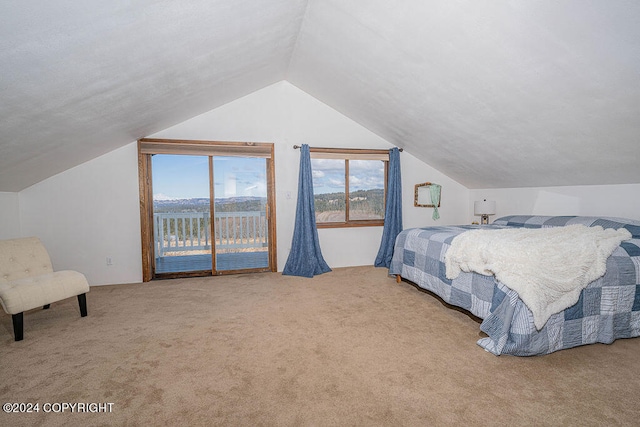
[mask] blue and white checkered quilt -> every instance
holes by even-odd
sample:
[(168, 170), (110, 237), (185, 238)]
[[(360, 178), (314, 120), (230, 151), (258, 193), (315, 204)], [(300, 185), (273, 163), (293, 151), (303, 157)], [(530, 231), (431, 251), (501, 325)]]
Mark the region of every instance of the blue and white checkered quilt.
[[(615, 218), (564, 216), (560, 217), (538, 216), (507, 216), (494, 221), (493, 225), (473, 226), (439, 226), (404, 230), (397, 238), (389, 274), (399, 275), (436, 294), (448, 303), (465, 309), (483, 320), (480, 329), (489, 336), (479, 340), (477, 344), (495, 355), (508, 354), (523, 356), (545, 354), (564, 349), (592, 343), (610, 343), (617, 339), (640, 336), (640, 221)], [(606, 228), (627, 228), (634, 237), (621, 243), (607, 261), (607, 270), (604, 276), (592, 282), (582, 291), (579, 301), (573, 306), (553, 315), (541, 330), (536, 330), (531, 312), (514, 291), (499, 282), (492, 276), (486, 276), (475, 273), (462, 273), (454, 280), (446, 279), (444, 256), (454, 237), (463, 232), (481, 227), (491, 229), (518, 227), (536, 228), (564, 226), (572, 224), (581, 224)]]

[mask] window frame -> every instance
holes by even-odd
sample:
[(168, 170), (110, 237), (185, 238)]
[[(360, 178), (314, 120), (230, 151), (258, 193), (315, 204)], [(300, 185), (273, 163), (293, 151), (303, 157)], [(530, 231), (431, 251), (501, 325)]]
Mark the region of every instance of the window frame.
[[(320, 159), (343, 160), (345, 163), (345, 221), (319, 222), (316, 219), (316, 225), (317, 229), (324, 228), (368, 227), (377, 226), (384, 226), (384, 217), (386, 204), (389, 163), (389, 150), (379, 149), (358, 149), (309, 147), (311, 159)], [(349, 219), (350, 204), (349, 173), (349, 160), (381, 160), (384, 164), (384, 175), (383, 218), (379, 219), (357, 220), (353, 220)], [(315, 214), (315, 203), (314, 205), (314, 216)]]

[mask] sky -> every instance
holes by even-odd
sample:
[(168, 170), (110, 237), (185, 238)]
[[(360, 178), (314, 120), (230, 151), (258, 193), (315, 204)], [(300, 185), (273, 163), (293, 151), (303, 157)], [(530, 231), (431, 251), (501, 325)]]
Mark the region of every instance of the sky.
[[(152, 156), (153, 188), (154, 200), (201, 198), (209, 198), (208, 156), (174, 155), (157, 154)], [(249, 196), (266, 197), (266, 160), (261, 158), (223, 157), (214, 157), (214, 181), (216, 198), (240, 196)], [(344, 160), (312, 159), (314, 194), (344, 192)], [(384, 162), (375, 160), (350, 160), (350, 191), (384, 188)]]
[[(312, 169), (314, 190), (314, 194), (320, 194), (340, 192), (344, 192), (345, 188), (345, 160), (312, 159)], [(350, 191), (378, 189), (384, 189), (384, 162), (377, 160), (349, 160), (349, 187)]]
[[(209, 198), (209, 172), (207, 156), (176, 155), (157, 154), (152, 156), (153, 188), (153, 194), (154, 200), (171, 199)], [(242, 196), (249, 196), (266, 197), (266, 160), (261, 158), (221, 157), (214, 157), (214, 174), (215, 198)]]

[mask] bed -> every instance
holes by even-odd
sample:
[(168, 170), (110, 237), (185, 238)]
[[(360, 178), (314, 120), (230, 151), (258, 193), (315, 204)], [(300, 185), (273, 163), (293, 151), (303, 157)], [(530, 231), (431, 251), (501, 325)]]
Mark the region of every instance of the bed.
[[(477, 344), (494, 355), (508, 354), (522, 356), (547, 354), (560, 350), (593, 343), (611, 343), (617, 339), (640, 336), (640, 221), (617, 218), (572, 216), (505, 216), (488, 225), (440, 226), (404, 230), (398, 235), (389, 272), (439, 296), (447, 303), (464, 309), (482, 320), (480, 328), (487, 336), (480, 339)], [(600, 226), (604, 229), (627, 229), (632, 237), (621, 242), (606, 260), (606, 274), (591, 282), (580, 292), (578, 302), (558, 313), (551, 315), (541, 329), (536, 328), (532, 313), (516, 292), (503, 284), (493, 276), (463, 271), (454, 280), (446, 277), (445, 256), (454, 238), (464, 232), (477, 229), (496, 230), (502, 229), (562, 227), (580, 223), (588, 227)]]

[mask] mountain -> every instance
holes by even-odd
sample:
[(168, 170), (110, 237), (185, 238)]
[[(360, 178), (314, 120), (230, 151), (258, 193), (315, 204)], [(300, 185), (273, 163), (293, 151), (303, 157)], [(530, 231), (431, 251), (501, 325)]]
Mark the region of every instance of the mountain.
[[(208, 212), (210, 207), (210, 198), (171, 199), (154, 199), (154, 212), (158, 213), (165, 212)], [(236, 196), (238, 197), (218, 198), (214, 199), (216, 210), (225, 212), (234, 211), (256, 211), (263, 210), (266, 203), (266, 197), (244, 196)]]

